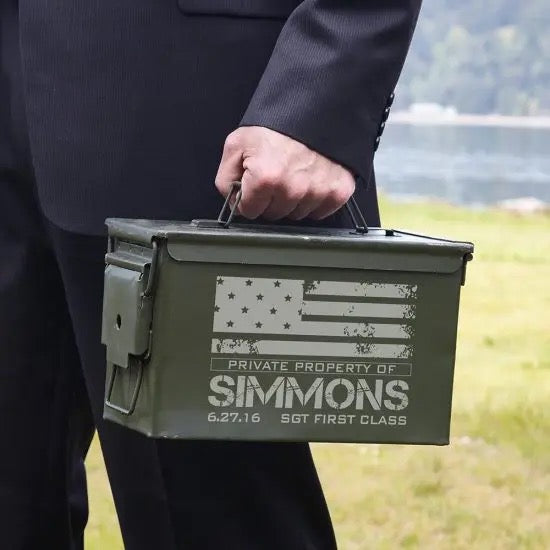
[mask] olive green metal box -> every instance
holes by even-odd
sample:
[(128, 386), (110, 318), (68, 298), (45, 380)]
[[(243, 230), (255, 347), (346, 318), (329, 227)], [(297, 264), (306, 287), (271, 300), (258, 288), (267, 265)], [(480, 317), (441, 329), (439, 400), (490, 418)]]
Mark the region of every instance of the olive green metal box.
[(106, 418), (154, 437), (201, 439), (448, 444), (460, 288), (464, 281), (466, 262), (472, 257), (473, 245), (389, 230), (369, 229), (368, 234), (348, 229), (297, 228), (238, 225), (227, 228), (208, 220), (183, 223), (137, 220), (110, 219), (106, 265), (102, 339), (107, 349)]

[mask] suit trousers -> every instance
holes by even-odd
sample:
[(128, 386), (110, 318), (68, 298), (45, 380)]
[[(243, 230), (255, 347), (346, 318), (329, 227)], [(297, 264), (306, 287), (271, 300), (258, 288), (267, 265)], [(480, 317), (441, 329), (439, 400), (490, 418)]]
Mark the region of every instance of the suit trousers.
[(8, 180), (5, 173), (0, 183), (0, 305), (0, 435), (3, 445), (0, 455), (0, 529), (5, 549), (81, 549), (87, 506), (84, 459), (96, 426), (100, 439), (126, 549), (148, 549), (327, 549), (335, 547), (329, 516), (307, 444), (170, 441), (154, 440), (101, 419), (105, 380), (105, 359), (100, 334), (105, 239), (68, 233), (44, 221), (34, 199), (32, 183), (12, 174)]
[(0, 442), (0, 519), (1, 547), (11, 550), (75, 550), (83, 548), (83, 534), (88, 512), (84, 460), (95, 430), (99, 436), (126, 550), (218, 549), (257, 550), (334, 549), (335, 542), (327, 507), (307, 444), (153, 440), (102, 419), (105, 378), (105, 352), (100, 340), (105, 238), (72, 233), (55, 226), (44, 217), (38, 196), (26, 130), (17, 37), (9, 17), (16, 1), (0, 0), (0, 187)]

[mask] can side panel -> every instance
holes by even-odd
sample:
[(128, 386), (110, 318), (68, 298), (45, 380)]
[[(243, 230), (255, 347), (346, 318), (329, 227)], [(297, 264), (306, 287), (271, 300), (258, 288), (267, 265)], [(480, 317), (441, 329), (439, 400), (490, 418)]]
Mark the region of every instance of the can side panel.
[(411, 396), (418, 391), (419, 398), (416, 421), (418, 426), (431, 425), (448, 442), (449, 436), (456, 350), (457, 325), (461, 280), (461, 273), (449, 274), (451, 275), (431, 274), (426, 276), (423, 283), (422, 297), (417, 301), (417, 322), (414, 361), (416, 376), (411, 379)]
[(154, 436), (201, 439), (385, 442), (444, 444), (448, 442), (460, 273), (444, 274), (279, 266), (263, 266), (165, 261), (155, 300), (154, 351), (150, 368), (156, 372), (157, 385), (151, 389), (155, 416)]

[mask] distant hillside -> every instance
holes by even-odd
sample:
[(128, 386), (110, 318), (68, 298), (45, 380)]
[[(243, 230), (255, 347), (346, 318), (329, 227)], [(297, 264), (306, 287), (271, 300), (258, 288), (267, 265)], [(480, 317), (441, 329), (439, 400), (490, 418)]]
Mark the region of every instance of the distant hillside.
[(550, 115), (550, 1), (545, 0), (425, 0), (411, 49), (398, 89), (396, 108), (405, 108), (412, 103), (431, 102), (454, 106), (462, 113), (494, 113), (514, 115)]

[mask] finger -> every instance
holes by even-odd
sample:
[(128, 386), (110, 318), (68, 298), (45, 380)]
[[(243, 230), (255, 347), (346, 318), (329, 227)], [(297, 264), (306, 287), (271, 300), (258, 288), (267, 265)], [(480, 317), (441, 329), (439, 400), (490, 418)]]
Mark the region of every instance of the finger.
[(238, 210), (241, 215), (249, 219), (255, 219), (261, 215), (270, 204), (272, 197), (272, 187), (264, 185), (261, 182), (250, 170), (245, 170), (242, 176), (241, 197)]
[(296, 184), (294, 186), (292, 182), (287, 180), (286, 182), (281, 182), (275, 187), (272, 199), (269, 205), (263, 213), (263, 217), (271, 221), (278, 220), (289, 216), (298, 206), (304, 199), (306, 195), (307, 186)]
[(286, 217), (295, 209), (298, 204), (296, 200), (291, 202), (285, 199), (277, 198), (273, 198), (268, 207), (264, 212), (263, 215), (264, 218), (270, 221), (274, 221), (282, 219)]
[(354, 192), (354, 186), (345, 185), (341, 181), (341, 185), (335, 186), (326, 196), (319, 207), (312, 211), (309, 215), (309, 217), (315, 220), (320, 220), (325, 218), (337, 211), (343, 206), (344, 206)]
[(287, 217), (292, 220), (297, 221), (301, 220), (307, 217), (314, 211), (319, 208), (322, 204), (324, 199), (324, 194), (316, 193), (310, 191), (298, 204), (296, 207)]
[(225, 142), (221, 160), (218, 169), (215, 180), (216, 187), (223, 196), (227, 196), (231, 190), (231, 186), (233, 182), (240, 180), (243, 174), (243, 151), (238, 140), (231, 133), (227, 138)]

